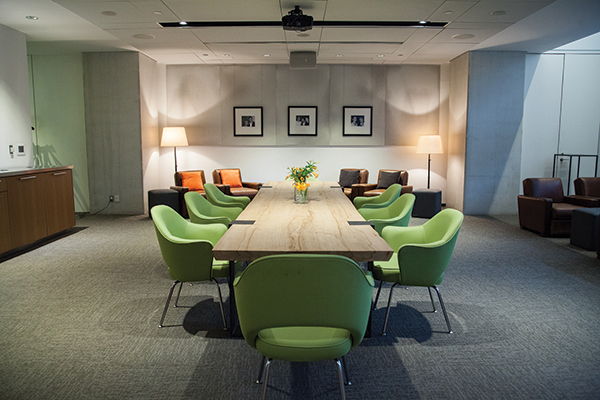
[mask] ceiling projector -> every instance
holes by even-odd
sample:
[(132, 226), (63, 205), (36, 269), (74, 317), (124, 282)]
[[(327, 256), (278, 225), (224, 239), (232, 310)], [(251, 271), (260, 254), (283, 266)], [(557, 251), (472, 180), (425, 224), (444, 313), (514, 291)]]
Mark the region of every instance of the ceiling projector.
[(302, 11), (299, 6), (295, 6), (294, 10), (289, 11), (288, 15), (282, 17), (283, 30), (292, 30), (298, 32), (303, 32), (312, 29), (313, 23), (313, 16), (304, 15)]

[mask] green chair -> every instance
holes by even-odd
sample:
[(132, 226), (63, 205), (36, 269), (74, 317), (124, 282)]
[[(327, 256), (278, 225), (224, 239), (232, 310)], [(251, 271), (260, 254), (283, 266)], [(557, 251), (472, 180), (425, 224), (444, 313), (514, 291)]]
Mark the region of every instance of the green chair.
[(438, 285), (442, 282), (444, 272), (449, 263), (463, 219), (463, 213), (453, 209), (444, 209), (422, 225), (409, 227), (387, 227), (383, 229), (382, 236), (395, 252), (388, 262), (380, 262), (374, 265), (373, 274), (374, 278), (380, 282), (374, 305), (376, 307), (383, 282), (393, 282), (390, 292), (382, 335), (385, 335), (389, 314), (393, 288), (399, 285), (406, 286), (418, 286), (427, 287), (433, 307), (433, 313), (436, 311), (431, 289), (435, 289), (448, 327), (448, 333), (453, 333)]
[(228, 226), (232, 221), (236, 219), (243, 210), (238, 207), (222, 207), (213, 205), (199, 193), (195, 192), (186, 192), (184, 196), (185, 201), (189, 216), (191, 222), (199, 224), (210, 224), (219, 223)]
[(223, 207), (235, 207), (243, 209), (250, 203), (251, 199), (246, 196), (229, 196), (225, 194), (218, 188), (213, 184), (207, 182), (204, 186), (204, 189), (207, 196), (207, 200), (212, 204), (216, 206)]
[(395, 226), (404, 227), (408, 226), (415, 200), (415, 196), (411, 193), (405, 193), (398, 198), (390, 205), (386, 207), (376, 208), (370, 208), (364, 207), (356, 210), (362, 215), (364, 219), (371, 222), (377, 232), (381, 235), (383, 228), (387, 226)]
[(377, 208), (386, 207), (393, 203), (400, 196), (402, 188), (401, 184), (391, 184), (381, 195), (377, 196), (368, 197), (360, 196), (355, 197), (353, 201), (356, 208), (359, 209), (364, 207), (369, 208)]
[(268, 359), (262, 366), (264, 370), (262, 392), (263, 400), (266, 392), (269, 368), (273, 359), (295, 362), (304, 362), (336, 359), (341, 392), (344, 399), (344, 384), (349, 384), (343, 356), (362, 341), (367, 327), (374, 283), (370, 272), (363, 272), (355, 262), (345, 257), (333, 255), (287, 254), (263, 257), (253, 262), (235, 279), (234, 288), (241, 331), (247, 343), (263, 355), (263, 360)]
[(229, 278), (229, 261), (217, 261), (213, 259), (212, 248), (227, 230), (227, 226), (220, 224), (207, 224), (201, 225), (188, 222), (169, 206), (157, 205), (151, 209), (152, 217), (162, 256), (168, 268), (170, 278), (175, 281), (170, 290), (160, 322), (159, 327), (163, 327), (163, 323), (175, 288), (178, 284), (180, 285), (174, 307), (178, 307), (178, 302), (182, 287), (184, 282), (195, 282), (212, 280), (217, 284), (221, 313), (225, 329), (227, 329), (223, 308), (222, 296), (219, 283), (216, 278)]

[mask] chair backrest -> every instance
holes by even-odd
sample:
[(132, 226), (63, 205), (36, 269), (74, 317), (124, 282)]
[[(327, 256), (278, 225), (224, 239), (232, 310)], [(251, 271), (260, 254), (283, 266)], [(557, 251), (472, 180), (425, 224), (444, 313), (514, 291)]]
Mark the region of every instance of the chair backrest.
[(259, 331), (266, 328), (296, 326), (331, 327), (347, 329), (351, 332), (353, 347), (359, 344), (363, 338), (367, 325), (373, 290), (373, 280), (371, 275), (362, 271), (355, 262), (345, 257), (333, 255), (288, 254), (263, 257), (251, 263), (234, 282), (234, 288), (241, 330), (245, 339), (251, 347), (255, 347), (255, 340)]
[(238, 168), (225, 168), (221, 169), (216, 169), (212, 171), (213, 182), (216, 184), (223, 184), (223, 182), (221, 176), (221, 171), (226, 170), (234, 170), (238, 171), (240, 179), (243, 183), (243, 181), (241, 177), (241, 170)]
[(580, 177), (574, 180), (574, 184), (575, 194), (577, 195), (595, 197), (600, 197), (600, 177)]
[(414, 194), (410, 193), (405, 193), (399, 197), (389, 206), (387, 208), (389, 214), (389, 218), (393, 218), (401, 216), (406, 217), (406, 216), (410, 217), (416, 198)]
[(382, 172), (399, 172), (398, 181), (394, 182), (404, 186), (409, 184), (408, 183), (408, 179), (409, 175), (408, 171), (404, 170), (400, 170), (382, 169), (383, 170), (379, 170), (377, 183), (379, 184), (381, 178)]
[(398, 261), (400, 269), (400, 284), (429, 287), (441, 283), (443, 274), (449, 263), (452, 255), (463, 219), (463, 213), (453, 209), (443, 209), (422, 226), (423, 235), (419, 243), (413, 244), (409, 242), (401, 246), (398, 251)]
[(525, 196), (540, 198), (549, 198), (556, 202), (560, 203), (564, 202), (564, 195), (561, 178), (528, 178), (523, 181), (523, 192)]
[(151, 209), (152, 217), (162, 256), (168, 268), (170, 278), (184, 282), (210, 280), (213, 259), (212, 248), (228, 229), (223, 224), (200, 225), (191, 223), (187, 221), (171, 208), (164, 205), (157, 205)]
[(195, 192), (187, 192), (184, 196), (185, 202), (189, 213), (192, 214), (208, 216), (215, 216), (215, 209), (213, 205), (203, 196), (199, 193)]
[(399, 198), (402, 188), (400, 184), (393, 184), (387, 188), (378, 198), (378, 202), (381, 203), (392, 202)]
[(218, 188), (214, 185), (214, 184), (208, 183), (204, 185), (205, 191), (206, 194), (209, 199), (208, 200), (214, 199), (222, 201), (226, 201), (226, 195)]
[(206, 181), (204, 170), (191, 170), (187, 171), (179, 171), (175, 172), (174, 176), (175, 186), (183, 186), (182, 183), (182, 179), (181, 172), (200, 172), (203, 185), (207, 182)]

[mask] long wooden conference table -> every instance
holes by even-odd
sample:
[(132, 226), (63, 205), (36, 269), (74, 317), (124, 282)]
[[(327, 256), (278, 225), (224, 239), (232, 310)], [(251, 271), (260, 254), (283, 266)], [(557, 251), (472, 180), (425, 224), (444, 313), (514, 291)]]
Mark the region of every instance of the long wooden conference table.
[(352, 203), (342, 191), (337, 182), (311, 182), (308, 191), (308, 204), (296, 204), (293, 199), (294, 190), (290, 181), (269, 181), (264, 184), (255, 197), (219, 241), (213, 249), (214, 258), (218, 260), (229, 260), (231, 264), (229, 284), (230, 292), (230, 327), (233, 333), (236, 326), (236, 311), (233, 284), (235, 272), (233, 261), (250, 261), (270, 255), (295, 253), (312, 254), (331, 254), (345, 256), (357, 262), (387, 261), (392, 257), (393, 250), (364, 219), (357, 211)]

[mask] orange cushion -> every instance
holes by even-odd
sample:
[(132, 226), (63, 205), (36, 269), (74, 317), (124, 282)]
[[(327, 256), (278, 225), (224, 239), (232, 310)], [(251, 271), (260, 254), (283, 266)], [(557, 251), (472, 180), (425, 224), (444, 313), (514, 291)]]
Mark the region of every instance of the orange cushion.
[(203, 184), (200, 172), (180, 172), (183, 187), (188, 187), (190, 191), (195, 191), (204, 190)]
[(220, 171), (222, 182), (223, 184), (228, 185), (232, 188), (241, 188), (242, 184), (240, 174), (238, 170), (222, 170)]

